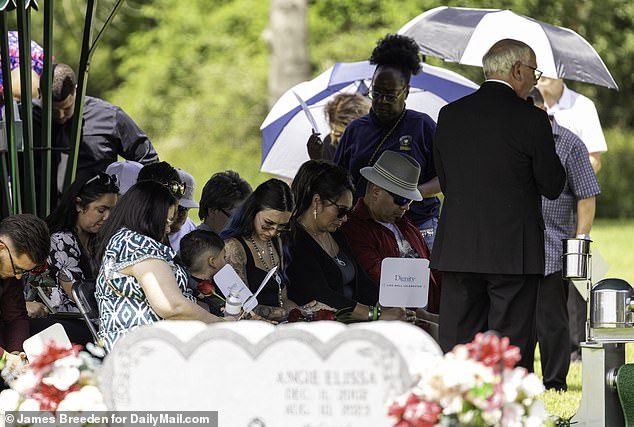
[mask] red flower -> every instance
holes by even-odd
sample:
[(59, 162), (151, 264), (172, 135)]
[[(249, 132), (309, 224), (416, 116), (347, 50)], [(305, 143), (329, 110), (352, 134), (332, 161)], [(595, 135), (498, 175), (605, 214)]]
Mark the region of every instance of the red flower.
[(333, 321), (337, 319), (335, 319), (335, 315), (332, 311), (324, 309), (320, 309), (315, 313), (314, 320), (331, 320)]
[(394, 427), (433, 427), (437, 423), (442, 411), (441, 407), (438, 403), (434, 402), (421, 401), (419, 397), (413, 393), (409, 393), (406, 400), (403, 404), (395, 400), (388, 408), (388, 415), (397, 418), (397, 422)]
[(31, 270), (31, 273), (35, 275), (40, 275), (47, 271), (48, 267), (47, 261), (46, 263), (45, 261), (43, 264)]
[(303, 318), (302, 314), (300, 310), (296, 308), (293, 308), (289, 313), (288, 318), (288, 322), (297, 322), (303, 320)]
[(215, 293), (215, 287), (213, 283), (211, 281), (207, 280), (202, 280), (204, 281), (199, 282), (197, 286), (197, 290), (203, 295), (205, 296), (209, 296)]
[(472, 342), (466, 345), (469, 351), (470, 358), (481, 362), (485, 365), (494, 369), (495, 372), (500, 372), (505, 368), (512, 369), (521, 358), (520, 350), (517, 346), (511, 345), (508, 337), (500, 337), (491, 333), (478, 333)]
[(30, 367), (37, 371), (51, 364), (57, 360), (65, 357), (71, 355), (77, 356), (82, 347), (78, 345), (74, 345), (69, 349), (65, 349), (61, 347), (57, 347), (54, 343), (50, 342), (47, 346), (46, 350), (38, 357), (35, 360), (30, 362)]

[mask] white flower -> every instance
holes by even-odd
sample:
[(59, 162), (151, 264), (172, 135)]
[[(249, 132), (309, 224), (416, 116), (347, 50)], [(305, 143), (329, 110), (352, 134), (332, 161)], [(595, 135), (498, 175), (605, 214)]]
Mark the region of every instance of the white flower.
[(524, 413), (524, 409), (522, 405), (518, 403), (508, 403), (504, 405), (502, 410), (501, 427), (523, 427), (522, 420)]
[(27, 398), (20, 406), (19, 410), (24, 412), (39, 411), (40, 409), (40, 403), (36, 400), (31, 398)]
[(4, 413), (8, 411), (15, 411), (18, 407), (21, 398), (20, 394), (12, 389), (5, 389), (0, 392), (0, 412)]
[(98, 388), (94, 386), (84, 386), (78, 391), (69, 393), (59, 404), (57, 410), (62, 411), (80, 412), (81, 411), (105, 411), (106, 409), (102, 395)]
[(19, 393), (23, 395), (27, 394), (37, 386), (39, 379), (32, 370), (27, 369), (20, 375), (12, 385), (12, 388)]
[(537, 375), (532, 373), (525, 376), (522, 380), (521, 385), (521, 389), (527, 397), (531, 398), (540, 394), (544, 392), (545, 388), (542, 382)]
[(491, 410), (483, 411), (482, 416), (483, 420), (489, 425), (493, 426), (498, 424), (501, 420), (502, 412), (500, 409), (493, 409)]
[(48, 375), (42, 379), (43, 383), (54, 387), (61, 391), (65, 391), (79, 380), (80, 376), (80, 370), (78, 369), (79, 363), (79, 359), (75, 357), (66, 357), (55, 361), (53, 370)]

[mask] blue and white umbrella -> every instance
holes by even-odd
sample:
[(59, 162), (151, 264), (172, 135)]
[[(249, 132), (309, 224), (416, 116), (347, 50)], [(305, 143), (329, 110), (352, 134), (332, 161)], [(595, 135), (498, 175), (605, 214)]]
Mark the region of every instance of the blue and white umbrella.
[[(316, 131), (325, 136), (329, 133), (330, 129), (323, 112), (325, 106), (337, 93), (359, 93), (367, 95), (375, 67), (366, 61), (347, 63), (339, 62), (312, 80), (300, 83), (285, 92), (275, 104), (261, 125), (262, 137), (262, 158), (261, 171), (292, 179), (300, 165), (309, 159), (306, 144), (313, 127), (303, 109), (300, 101), (304, 100), (304, 107), (312, 115), (317, 126)], [(439, 109), (446, 104), (469, 94), (476, 90), (479, 86), (470, 80), (452, 71), (422, 63), (422, 72), (411, 77), (410, 83), (411, 89), (406, 102), (407, 108), (427, 113), (436, 121)]]

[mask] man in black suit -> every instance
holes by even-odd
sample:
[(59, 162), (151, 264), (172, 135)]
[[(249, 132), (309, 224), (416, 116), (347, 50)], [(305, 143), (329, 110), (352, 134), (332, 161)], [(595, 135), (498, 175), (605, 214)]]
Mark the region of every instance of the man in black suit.
[(454, 345), (471, 341), (477, 332), (493, 329), (510, 338), (511, 343), (519, 347), (523, 358), (518, 364), (532, 371), (535, 342), (535, 311), (539, 280), (544, 271), (544, 225), (541, 209), (541, 195), (553, 200), (558, 197), (564, 186), (565, 173), (557, 155), (548, 116), (526, 99), (542, 73), (537, 68), (535, 53), (529, 46), (516, 40), (507, 39), (496, 42), (482, 58), (486, 80), (478, 91), (442, 108), (439, 115), (434, 151), (435, 165), (445, 198), (430, 266), (443, 272), (443, 287), (440, 309), (440, 344), (444, 351), (449, 351)]

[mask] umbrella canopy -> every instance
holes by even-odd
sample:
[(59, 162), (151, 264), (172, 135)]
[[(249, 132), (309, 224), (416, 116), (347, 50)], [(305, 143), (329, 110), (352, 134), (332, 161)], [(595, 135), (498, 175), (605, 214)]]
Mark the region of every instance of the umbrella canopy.
[(423, 54), (469, 65), (482, 66), (482, 57), (495, 42), (507, 38), (519, 40), (529, 45), (535, 51), (538, 67), (546, 77), (570, 79), (617, 89), (617, 85), (595, 49), (580, 35), (569, 29), (544, 23), (528, 17), (518, 15), (509, 10), (460, 8), (442, 6), (430, 10), (416, 17), (400, 29), (398, 33), (414, 38), (419, 45)]
[[(307, 116), (307, 112), (313, 117), (319, 133), (326, 135), (331, 131), (323, 112), (325, 106), (337, 93), (358, 93), (367, 95), (375, 67), (367, 61), (349, 63), (337, 63), (312, 80), (297, 84), (282, 95), (272, 108), (261, 126), (262, 136), (262, 158), (261, 171), (289, 178), (293, 177), (301, 164), (309, 159), (306, 144), (313, 127)], [(419, 74), (412, 76), (410, 82), (411, 89), (406, 102), (407, 108), (426, 113), (436, 120), (440, 108), (446, 104), (469, 94), (476, 90), (479, 86), (470, 80), (452, 71), (422, 63), (422, 70)]]
[[(20, 65), (19, 52), (19, 44), (18, 33), (15, 31), (9, 31), (8, 34), (9, 54), (10, 62), (10, 69), (12, 70)], [(31, 41), (31, 65), (34, 72), (39, 75), (42, 73), (43, 67), (43, 62), (44, 54), (43, 49), (40, 45), (33, 41)], [(3, 89), (3, 77), (0, 69), (0, 93)]]

